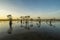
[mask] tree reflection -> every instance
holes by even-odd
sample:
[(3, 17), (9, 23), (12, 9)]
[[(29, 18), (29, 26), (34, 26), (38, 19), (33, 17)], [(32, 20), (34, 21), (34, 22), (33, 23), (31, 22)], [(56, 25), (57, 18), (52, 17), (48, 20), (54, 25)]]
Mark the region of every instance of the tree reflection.
[(33, 23), (33, 18), (29, 19), (31, 20), (31, 24), (30, 27), (33, 27), (32, 21)]
[(50, 26), (52, 26), (52, 19), (50, 19)]
[(12, 34), (12, 28), (9, 28), (8, 30), (8, 34)]

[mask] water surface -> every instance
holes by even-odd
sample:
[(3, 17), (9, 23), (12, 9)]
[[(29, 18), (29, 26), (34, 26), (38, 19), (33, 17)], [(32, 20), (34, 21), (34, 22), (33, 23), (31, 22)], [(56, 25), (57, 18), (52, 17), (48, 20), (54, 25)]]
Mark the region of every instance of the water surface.
[[(20, 22), (14, 21), (13, 22), (12, 26), (12, 30), (10, 30), (9, 23), (8, 21), (0, 21), (0, 38), (4, 38), (3, 37), (12, 35), (18, 33), (23, 33), (29, 31), (33, 31), (42, 33), (44, 36), (44, 34), (53, 36), (54, 37), (60, 37), (60, 22), (53, 22), (51, 27), (49, 21), (48, 23), (44, 22), (40, 23), (42, 24), (40, 26), (38, 22), (33, 22), (31, 23), (30, 21), (30, 23), (26, 25), (25, 23), (21, 24)], [(8, 34), (8, 31), (12, 31), (12, 33), (10, 34)], [(27, 25), (28, 29), (26, 27)]]

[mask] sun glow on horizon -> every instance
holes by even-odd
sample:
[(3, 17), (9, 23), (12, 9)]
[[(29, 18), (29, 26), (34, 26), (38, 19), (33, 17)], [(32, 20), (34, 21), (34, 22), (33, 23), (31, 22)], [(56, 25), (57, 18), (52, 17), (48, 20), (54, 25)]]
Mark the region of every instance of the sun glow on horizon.
[[(60, 17), (55, 17), (51, 15), (52, 16), (48, 15), (50, 16), (46, 15), (42, 14), (44, 15), (40, 14), (41, 15), (35, 14), (30, 13), (32, 12), (29, 13), (30, 15), (19, 12), (20, 13), (13, 11), (14, 12), (7, 10), (0, 10), (0, 19), (7, 19), (7, 15), (12, 15), (12, 18), (15, 19), (20, 18), (20, 16), (31, 16), (31, 18), (35, 18), (40, 17), (43, 19), (54, 18), (58, 18)], [(28, 13), (28, 12), (27, 11), (27, 13)]]

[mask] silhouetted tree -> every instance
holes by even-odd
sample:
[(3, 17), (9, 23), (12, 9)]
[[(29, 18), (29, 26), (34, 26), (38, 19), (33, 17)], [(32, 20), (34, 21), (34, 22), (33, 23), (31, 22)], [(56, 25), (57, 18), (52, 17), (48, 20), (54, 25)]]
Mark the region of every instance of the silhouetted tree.
[(7, 16), (9, 19), (9, 25), (11, 29), (12, 27), (12, 15), (7, 15)]
[(39, 28), (41, 25), (41, 19), (42, 18), (38, 17), (39, 24)]

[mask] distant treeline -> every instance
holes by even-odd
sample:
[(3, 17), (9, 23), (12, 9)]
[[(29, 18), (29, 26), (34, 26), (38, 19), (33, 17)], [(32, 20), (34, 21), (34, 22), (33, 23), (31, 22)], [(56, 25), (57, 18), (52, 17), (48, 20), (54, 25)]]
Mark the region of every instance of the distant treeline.
[[(28, 19), (28, 21), (32, 21), (30, 20), (35, 21), (39, 21), (39, 19), (32, 19)], [(42, 21), (47, 21), (52, 20), (50, 19), (40, 19)], [(0, 19), (0, 21), (9, 21), (9, 19)], [(21, 19), (12, 19), (12, 21), (20, 21)], [(60, 21), (60, 19), (52, 19), (53, 22), (54, 21)], [(23, 19), (21, 20), (25, 21), (27, 19)]]

